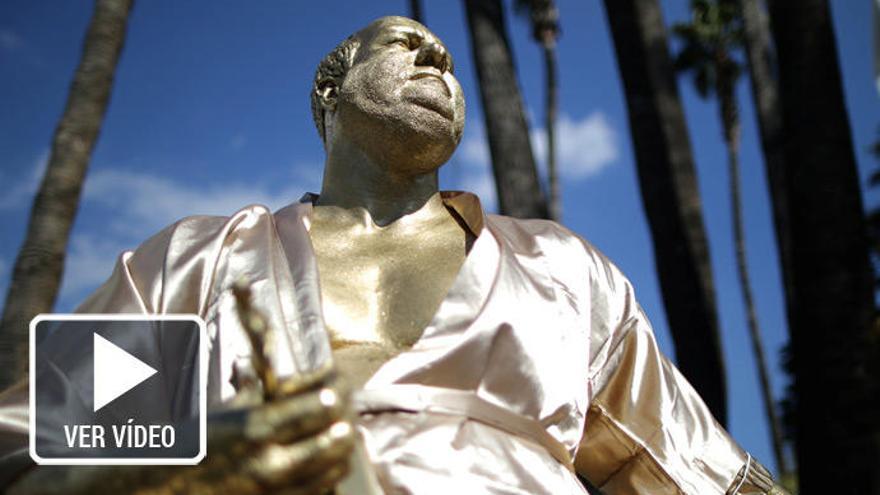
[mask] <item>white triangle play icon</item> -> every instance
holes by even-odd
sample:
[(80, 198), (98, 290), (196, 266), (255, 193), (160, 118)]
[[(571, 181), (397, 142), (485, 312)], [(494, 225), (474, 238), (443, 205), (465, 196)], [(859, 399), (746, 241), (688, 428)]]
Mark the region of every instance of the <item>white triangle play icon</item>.
[(94, 413), (103, 407), (156, 373), (155, 369), (98, 334), (94, 332), (94, 384)]

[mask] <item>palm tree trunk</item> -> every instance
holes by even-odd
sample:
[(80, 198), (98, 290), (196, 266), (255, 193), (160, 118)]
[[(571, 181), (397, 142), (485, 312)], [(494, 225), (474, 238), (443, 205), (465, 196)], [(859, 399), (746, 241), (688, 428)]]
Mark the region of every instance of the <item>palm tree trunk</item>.
[(726, 423), (727, 415), (725, 374), (718, 327), (713, 280), (696, 176), (687, 129), (667, 44), (665, 26), (657, 0), (605, 0), (604, 4), (615, 47), (619, 69), (625, 92), (630, 126), (644, 207), (653, 238), (655, 260), (679, 368), (701, 395), (720, 423)]
[(543, 47), (545, 63), (546, 93), (545, 126), (547, 138), (547, 167), (549, 190), (549, 217), (555, 221), (561, 221), (562, 209), (556, 150), (556, 126), (558, 103), (557, 57), (555, 41), (551, 38), (543, 40)]
[(472, 48), (479, 84), (482, 104), (500, 209), (502, 214), (523, 218), (548, 218), (548, 207), (540, 183), (530, 142), (528, 128), (518, 85), (511, 51), (504, 23), (503, 8), (501, 0), (464, 0)]
[(746, 248), (740, 185), (739, 149), (740, 135), (739, 113), (732, 82), (726, 78), (720, 78), (718, 92), (728, 158), (732, 219), (737, 270), (741, 292), (746, 312), (747, 324), (756, 364), (767, 422), (771, 433), (771, 442), (779, 474), (789, 473), (789, 469), (784, 452), (782, 429), (770, 383), (768, 368), (749, 275)]
[(767, 361), (760, 329), (757, 319), (752, 289), (748, 271), (745, 245), (740, 192), (740, 178), (738, 160), (738, 153), (732, 144), (728, 144), (728, 154), (731, 194), (731, 207), (733, 211), (733, 219), (737, 270), (747, 317), (747, 323), (759, 378), (761, 391), (765, 412), (771, 435), (771, 443), (779, 474), (783, 475), (791, 471), (784, 453), (784, 443), (781, 425), (770, 383)]
[(118, 59), (124, 42), (127, 19), (134, 0), (97, 0), (92, 18), (86, 34), (81, 59), (69, 91), (66, 107), (54, 134), (49, 162), (42, 182), (33, 204), (26, 237), (16, 261), (5, 304), (0, 331), (0, 367), (8, 372), (0, 376), (0, 388), (5, 388), (25, 373), (28, 360), (27, 339), (29, 322), (36, 314), (50, 312), (54, 304), (63, 272), (64, 258), (70, 231), (76, 212), (84, 178), (109, 100)]
[(789, 231), (789, 216), (785, 197), (784, 160), (781, 111), (769, 30), (767, 19), (759, 4), (761, 0), (738, 0), (745, 32), (745, 45), (749, 68), (751, 87), (756, 113), (767, 178), (774, 218), (774, 223), (784, 288), (786, 299), (792, 291), (791, 276), (791, 239)]
[(839, 493), (880, 494), (880, 470), (876, 467), (880, 454), (880, 385), (878, 369), (880, 339), (871, 325), (874, 313), (874, 295), (862, 199), (829, 8), (826, 0), (804, 0), (797, 2), (770, 0), (771, 32), (777, 49), (783, 127), (785, 164), (784, 183), (790, 222), (791, 246), (791, 289), (788, 304), (796, 406), (795, 433), (800, 493)]
[[(777, 82), (773, 74), (773, 58), (767, 19), (759, 4), (759, 0), (738, 0), (743, 23), (745, 49), (750, 71), (751, 89), (754, 101), (774, 219), (774, 223), (785, 297), (792, 292), (791, 279), (791, 243), (783, 174), (785, 170), (782, 143), (782, 125)], [(766, 415), (771, 429), (772, 443), (780, 477), (792, 472), (785, 453), (782, 427), (770, 387), (766, 361), (758, 327), (750, 325), (754, 352), (758, 364)], [(740, 269), (741, 285), (751, 293), (746, 270)], [(737, 183), (733, 184), (734, 176), (731, 169), (731, 187), (739, 188), (737, 171)]]
[(421, 4), (421, 0), (410, 0), (410, 17), (420, 23), (425, 24), (424, 20), (422, 8)]

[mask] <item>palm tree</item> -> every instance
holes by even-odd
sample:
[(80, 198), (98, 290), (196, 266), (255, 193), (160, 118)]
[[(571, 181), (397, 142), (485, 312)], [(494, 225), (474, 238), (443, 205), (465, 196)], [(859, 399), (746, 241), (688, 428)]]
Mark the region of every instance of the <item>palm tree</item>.
[(412, 19), (418, 22), (423, 24), (425, 23), (421, 4), (421, 0), (410, 0), (410, 15)]
[[(758, 126), (773, 214), (776, 239), (785, 296), (787, 300), (793, 292), (791, 276), (791, 244), (790, 223), (785, 186), (785, 158), (783, 150), (783, 130), (775, 61), (766, 12), (762, 8), (760, 0), (738, 0), (738, 8), (742, 19), (745, 50), (747, 57), (753, 102)], [(790, 393), (789, 397), (781, 402), (779, 418), (783, 438), (786, 443), (793, 442), (792, 427), (794, 406)], [(791, 492), (795, 493), (796, 474), (788, 463), (779, 466), (780, 480)], [(783, 351), (786, 372), (790, 371), (789, 346)]]
[(541, 45), (543, 52), (545, 64), (545, 92), (546, 96), (545, 113), (545, 127), (547, 139), (547, 155), (546, 159), (549, 194), (549, 206), (550, 218), (556, 221), (561, 221), (561, 199), (557, 165), (556, 160), (556, 135), (555, 131), (558, 105), (558, 78), (556, 44), (560, 32), (559, 23), (559, 15), (554, 0), (516, 0), (515, 5), (518, 12), (523, 13), (528, 12), (532, 26), (533, 39)]
[(782, 120), (774, 55), (771, 43), (767, 16), (760, 6), (760, 0), (737, 0), (742, 18), (745, 50), (747, 57), (753, 99), (758, 125), (772, 207), (782, 275), (786, 298), (791, 291), (791, 242), (788, 230), (790, 222), (785, 199), (785, 191), (783, 174), (785, 169), (783, 147)]
[(657, 0), (605, 0), (604, 5), (616, 52), (618, 65), (624, 89), (643, 202), (653, 239), (655, 261), (679, 368), (701, 395), (720, 423), (727, 423), (725, 374), (719, 334), (713, 280), (699, 194), (689, 138), (667, 43), (665, 27)]
[(735, 4), (713, 2), (706, 0), (691, 0), (692, 18), (691, 23), (675, 25), (674, 30), (683, 42), (683, 47), (675, 61), (677, 69), (692, 72), (695, 88), (701, 97), (708, 98), (714, 94), (718, 98), (724, 141), (727, 151), (732, 218), (738, 278), (746, 312), (747, 323), (759, 377), (765, 412), (771, 433), (771, 441), (777, 466), (781, 473), (789, 472), (783, 449), (783, 437), (769, 378), (769, 374), (748, 271), (740, 189), (739, 145), (740, 137), (740, 125), (738, 104), (735, 94), (736, 83), (741, 73), (741, 66), (732, 53), (742, 47), (744, 34), (740, 17)]
[(505, 27), (503, 6), (500, 0), (465, 0), (464, 4), (471, 40), (471, 45), (478, 77), (482, 104), (500, 209), (503, 214), (523, 218), (548, 218), (548, 207), (541, 188), (529, 138), (528, 126), (517, 81), (512, 54)]
[(880, 334), (873, 325), (875, 302), (863, 204), (838, 60), (838, 55), (828, 4), (826, 0), (803, 0), (796, 2), (773, 0), (768, 2), (772, 34), (778, 57), (779, 93), (782, 110), (785, 196), (790, 220), (792, 293), (787, 298), (796, 409), (795, 422), (796, 451), (799, 481), (802, 493), (880, 494), (877, 460), (880, 456), (880, 380), (877, 362), (880, 357)]
[(0, 368), (10, 371), (0, 376), (0, 389), (10, 385), (25, 372), (28, 360), (26, 348), (29, 322), (36, 314), (50, 312), (54, 304), (63, 271), (65, 253), (70, 231), (76, 212), (84, 178), (109, 100), (118, 59), (124, 42), (127, 23), (133, 0), (97, 0), (84, 42), (81, 59), (73, 78), (64, 112), (55, 131), (47, 168), (33, 204), (26, 237), (17, 257), (5, 304), (0, 331)]

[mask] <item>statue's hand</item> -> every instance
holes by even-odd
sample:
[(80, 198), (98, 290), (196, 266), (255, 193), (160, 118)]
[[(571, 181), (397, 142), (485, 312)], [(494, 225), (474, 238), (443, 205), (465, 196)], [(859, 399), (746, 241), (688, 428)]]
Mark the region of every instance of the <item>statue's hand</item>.
[(327, 377), (311, 384), (304, 390), (300, 382), (298, 389), (270, 402), (242, 409), (215, 414), (209, 417), (208, 428), (207, 455), (200, 465), (190, 470), (182, 469), (165, 484), (171, 488), (180, 487), (182, 492), (191, 492), (203, 487), (214, 493), (227, 491), (231, 493), (275, 493), (279, 490), (286, 493), (321, 493), (331, 488), (347, 474), (349, 457), (354, 445), (354, 433), (351, 423), (347, 420), (349, 407), (348, 394), (342, 390), (336, 378)]
[(147, 494), (233, 494), (252, 495), (273, 493), (294, 494), (325, 493), (347, 474), (349, 457), (354, 445), (354, 432), (348, 418), (349, 402), (348, 395), (333, 376), (325, 375), (306, 383), (301, 378), (295, 383), (281, 383), (282, 396), (272, 401), (208, 415), (207, 456), (197, 466), (38, 466), (24, 475), (7, 491), (11, 494), (116, 494), (120, 493)]

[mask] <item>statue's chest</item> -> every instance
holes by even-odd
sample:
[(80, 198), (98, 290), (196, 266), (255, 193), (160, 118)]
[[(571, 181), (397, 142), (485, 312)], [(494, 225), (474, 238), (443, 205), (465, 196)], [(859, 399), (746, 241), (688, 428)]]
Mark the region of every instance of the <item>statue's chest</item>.
[(368, 345), (382, 348), (389, 352), (396, 352), (410, 347), (418, 340), (433, 317), (449, 289), (464, 260), (464, 249), (450, 244), (406, 245), (390, 245), (379, 242), (363, 242), (331, 246), (316, 246), (324, 317), (333, 348), (338, 349), (354, 345)]

